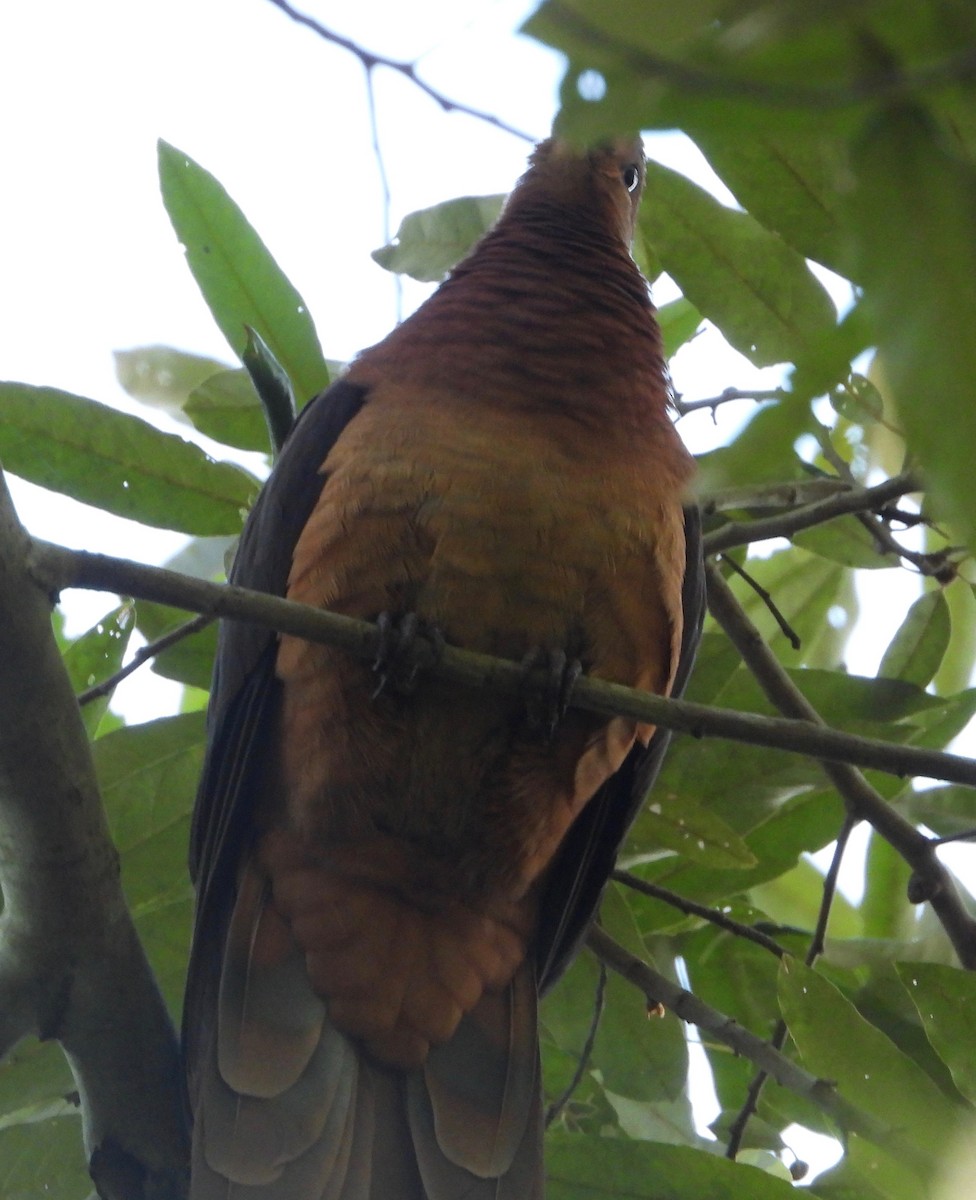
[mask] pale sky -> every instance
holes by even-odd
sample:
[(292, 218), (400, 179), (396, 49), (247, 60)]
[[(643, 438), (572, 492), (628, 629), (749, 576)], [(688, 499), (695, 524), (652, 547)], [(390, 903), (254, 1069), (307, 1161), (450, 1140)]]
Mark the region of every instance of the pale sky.
[[(1, 5), (0, 154), (4, 175), (0, 222), (0, 378), (51, 385), (133, 409), (114, 379), (112, 350), (158, 342), (231, 360), (190, 276), (159, 198), (155, 141), (161, 136), (213, 171), (247, 214), (309, 305), (327, 356), (343, 359), (384, 336), (396, 318), (393, 279), (368, 256), (384, 240), (380, 179), (368, 129), (364, 74), (359, 61), (292, 22), (266, 0), (173, 0), (166, 4), (111, 0), (53, 0), (42, 5)], [(311, 3), (305, 9), (374, 51), (418, 62), (424, 77), (448, 96), (495, 113), (538, 138), (549, 132), (561, 63), (556, 55), (512, 33), (533, 5), (525, 0), (443, 0)], [(506, 191), (524, 168), (528, 144), (463, 115), (449, 114), (394, 72), (374, 73), (380, 139), (390, 184), (392, 229), (412, 210), (456, 195)], [(152, 561), (167, 556), (183, 542), (36, 493), (14, 482), (24, 522), (40, 537)], [(722, 350), (717, 338), (686, 362), (690, 377), (677, 383), (690, 397), (744, 383), (754, 374), (743, 358)], [(710, 179), (704, 162), (673, 137), (648, 146), (652, 152)], [(71, 600), (71, 611), (87, 624), (107, 602), (90, 597)], [(408, 305), (425, 294), (408, 284)]]

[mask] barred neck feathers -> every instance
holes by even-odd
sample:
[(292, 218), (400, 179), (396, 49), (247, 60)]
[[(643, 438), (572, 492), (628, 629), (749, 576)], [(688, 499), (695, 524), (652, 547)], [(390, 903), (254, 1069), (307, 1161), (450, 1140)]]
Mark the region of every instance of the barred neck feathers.
[(355, 374), (367, 381), (371, 367), (394, 369), (431, 385), (448, 386), (482, 401), (530, 409), (561, 410), (587, 425), (611, 416), (621, 432), (668, 422), (669, 385), (659, 334), (646, 284), (628, 250), (643, 180), (643, 155), (633, 141), (579, 155), (552, 141), (541, 144), (496, 226), (420, 309), (381, 344), (366, 352)]

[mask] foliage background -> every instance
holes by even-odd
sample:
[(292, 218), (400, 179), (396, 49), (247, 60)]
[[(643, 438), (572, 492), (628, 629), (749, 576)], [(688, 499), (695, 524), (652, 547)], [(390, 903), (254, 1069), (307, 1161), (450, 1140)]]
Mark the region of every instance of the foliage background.
[[(972, 676), (976, 611), (966, 546), (973, 544), (976, 344), (976, 15), (963, 0), (820, 3), (696, 0), (679, 8), (636, 0), (549, 0), (528, 21), (529, 34), (567, 54), (561, 117), (569, 134), (586, 139), (619, 128), (682, 129), (696, 141), (739, 205), (723, 204), (677, 171), (652, 163), (636, 253), (650, 279), (665, 271), (675, 286), (662, 317), (671, 352), (692, 356), (715, 342), (696, 335), (703, 320), (758, 369), (763, 401), (721, 424), (723, 445), (702, 456), (700, 491), (714, 502), (711, 530), (797, 508), (782, 488), (836, 482), (855, 489), (911, 468), (925, 475), (921, 525), (912, 502), (861, 519), (850, 515), (759, 548), (747, 565), (801, 641), (796, 650), (745, 583), (730, 582), (794, 681), (833, 727), (940, 748), (965, 728), (976, 708)], [(720, 1155), (755, 1068), (720, 1045), (704, 1045), (721, 1109), (710, 1141), (696, 1128), (689, 1090), (689, 1046), (676, 1018), (647, 1024), (643, 996), (611, 974), (601, 1023), (579, 1085), (554, 1122), (549, 1149), (552, 1197), (785, 1197), (797, 1168), (782, 1133), (794, 1123), (844, 1139), (846, 1156), (809, 1188), (824, 1200), (950, 1198), (950, 1132), (969, 1123), (976, 1094), (970, 1042), (976, 990), (930, 910), (907, 902), (910, 869), (882, 838), (871, 837), (860, 899), (834, 898), (825, 951), (812, 972), (801, 964), (819, 917), (823, 878), (806, 856), (832, 844), (844, 824), (844, 806), (815, 761), (728, 742), (677, 738), (652, 803), (637, 823), (623, 865), (636, 876), (771, 935), (792, 957), (782, 960), (751, 941), (619, 883), (609, 891), (602, 921), (618, 941), (763, 1038), (786, 1019), (791, 1053), (876, 1121), (884, 1136), (849, 1135), (810, 1098), (767, 1086), (736, 1165)], [(249, 373), (205, 355), (158, 347), (131, 351), (119, 361), (119, 378), (139, 402), (164, 402), (209, 439), (210, 455), (140, 419), (67, 392), (11, 382), (0, 389), (0, 456), (9, 472), (122, 516), (192, 537), (175, 566), (215, 577), (262, 475), (269, 440)], [(102, 696), (83, 709), (136, 923), (174, 1014), (178, 1011), (191, 901), (184, 868), (188, 812), (201, 760), (212, 629), (159, 654), (151, 669), (184, 687), (180, 713), (127, 725)], [(307, 306), (223, 186), (179, 149), (160, 144), (162, 199), (207, 305), (235, 353), (244, 352), (244, 323), (256, 329), (304, 402), (353, 347), (321, 346)], [(0, 1195), (84, 1197), (89, 1191), (69, 1073), (56, 1044), (23, 1044), (0, 1070)], [(125, 598), (83, 636), (60, 637), (78, 692), (117, 671), (135, 629), (151, 642), (185, 618), (152, 604)], [(909, 571), (921, 581), (921, 599), (898, 612), (898, 631), (873, 676), (849, 674), (847, 641), (857, 616), (855, 573)], [(493, 205), (464, 203), (428, 209), (377, 257), (386, 267), (436, 279), (482, 229)], [(546, 1004), (543, 1023), (548, 1095), (558, 1096), (574, 1075), (593, 1020), (598, 964), (585, 953)], [(973, 793), (958, 785), (924, 787), (877, 773), (870, 780), (896, 809), (937, 836), (959, 835), (974, 825)], [(689, 697), (704, 702), (771, 712), (743, 658), (709, 625)], [(264, 237), (300, 218), (283, 208), (254, 220)], [(824, 267), (854, 285), (823, 287)]]

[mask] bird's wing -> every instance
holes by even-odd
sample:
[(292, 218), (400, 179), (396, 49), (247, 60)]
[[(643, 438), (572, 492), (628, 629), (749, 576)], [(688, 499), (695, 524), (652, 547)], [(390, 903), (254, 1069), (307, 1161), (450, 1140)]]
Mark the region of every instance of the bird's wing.
[[(670, 730), (658, 728), (647, 747), (636, 744), (617, 773), (610, 778), (583, 809), (562, 844), (548, 876), (540, 908), (537, 965), (541, 992), (553, 986), (575, 956), (597, 909), (620, 848), (661, 767), (670, 739)], [(681, 647), (670, 696), (681, 697), (693, 666), (705, 613), (705, 598), (700, 513), (696, 506), (685, 507), (686, 564), (681, 593), (683, 617)]]
[[(210, 731), (207, 754), (192, 820), (189, 856), (191, 876), (197, 886), (197, 909), (183, 1020), (184, 1046), (192, 1071), (197, 1047), (214, 1010), (225, 934), (237, 885), (236, 876), (247, 839), (251, 836), (256, 768), (266, 751), (271, 734), (275, 687), (274, 666), (277, 637), (267, 629), (240, 622), (222, 622), (208, 716)], [(342, 430), (361, 408), (367, 395), (363, 387), (339, 381), (305, 407), (283, 449), (272, 477), (260, 495), (243, 534), (230, 578), (233, 584), (281, 596), (285, 593), (293, 548), (324, 483), (319, 469)]]

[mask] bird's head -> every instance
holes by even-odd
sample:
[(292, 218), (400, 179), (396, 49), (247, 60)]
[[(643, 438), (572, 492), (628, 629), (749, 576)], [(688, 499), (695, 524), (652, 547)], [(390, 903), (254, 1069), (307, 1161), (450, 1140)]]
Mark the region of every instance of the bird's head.
[(628, 248), (633, 240), (638, 210), (646, 179), (645, 155), (641, 139), (635, 136), (619, 138), (584, 150), (559, 137), (549, 138), (538, 145), (531, 156), (529, 169), (518, 183), (510, 201), (512, 207), (542, 199), (593, 215), (618, 234)]

